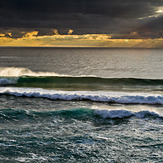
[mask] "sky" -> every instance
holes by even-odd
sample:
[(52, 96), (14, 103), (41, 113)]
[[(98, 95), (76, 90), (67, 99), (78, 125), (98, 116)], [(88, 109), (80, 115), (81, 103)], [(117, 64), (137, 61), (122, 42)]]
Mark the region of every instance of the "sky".
[(73, 46), (114, 47), (153, 47), (157, 48), (163, 47), (163, 0), (0, 0), (0, 46), (69, 46)]

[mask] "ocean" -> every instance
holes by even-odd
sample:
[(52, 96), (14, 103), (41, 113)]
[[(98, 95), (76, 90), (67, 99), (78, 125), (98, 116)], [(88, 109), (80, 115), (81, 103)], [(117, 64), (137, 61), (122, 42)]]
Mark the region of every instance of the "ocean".
[(125, 49), (93, 48), (11, 48), (5, 47), (0, 49), (0, 162), (5, 163), (17, 163), (21, 162), (40, 163), (52, 162), (59, 163), (65, 162), (100, 163), (132, 163), (145, 162), (154, 163), (163, 162), (163, 49)]

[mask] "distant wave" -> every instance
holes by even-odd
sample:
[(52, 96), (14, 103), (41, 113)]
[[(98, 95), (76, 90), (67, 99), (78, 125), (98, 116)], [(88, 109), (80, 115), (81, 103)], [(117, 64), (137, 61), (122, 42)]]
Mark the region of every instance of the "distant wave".
[(147, 118), (157, 119), (156, 118), (163, 120), (163, 116), (160, 115), (154, 112), (146, 111), (132, 112), (128, 110), (96, 110), (85, 108), (77, 108), (75, 109), (62, 110), (52, 111), (34, 111), (26, 110), (6, 109), (1, 109), (0, 112), (0, 118), (1, 122), (12, 121), (19, 121), (23, 120), (23, 121), (27, 119), (32, 120), (40, 120), (44, 119), (44, 120), (48, 118), (57, 116), (66, 117), (72, 118), (80, 120), (81, 118), (84, 119), (90, 120), (93, 118), (97, 119), (98, 118), (107, 119), (118, 120), (128, 119), (134, 117), (142, 119)]
[(163, 80), (159, 79), (156, 80), (152, 79), (143, 79), (125, 78), (108, 78), (90, 77), (91, 76), (85, 77), (80, 77), (62, 76), (50, 77), (43, 76), (39, 77), (27, 76), (23, 76), (19, 78), (18, 82), (19, 84), (24, 83), (47, 84), (45, 83), (50, 84), (88, 84), (92, 85), (93, 84), (98, 85), (96, 84), (107, 85), (143, 85), (163, 85)]
[(151, 104), (149, 105), (156, 104), (163, 105), (163, 94), (140, 93), (136, 93), (118, 92), (114, 92), (86, 91), (59, 91), (51, 90), (39, 89), (19, 88), (6, 88), (1, 87), (0, 90), (0, 94), (3, 95), (12, 95), (16, 96), (21, 97), (47, 98), (53, 100), (75, 101), (83, 101), (88, 100), (86, 101), (103, 102), (111, 103), (130, 104)]
[(143, 91), (163, 91), (163, 79), (147, 79), (125, 78), (104, 78), (93, 76), (73, 76), (61, 74), (59, 74), (51, 72), (34, 72), (29, 69), (25, 68), (6, 67), (4, 68), (0, 67), (0, 86), (3, 86), (12, 85), (15, 87), (22, 87), (45, 88), (49, 88), (63, 90), (102, 90), (106, 91), (110, 90), (119, 91)]
[(92, 84), (92, 83), (96, 84), (100, 83), (107, 84), (129, 84), (134, 85), (132, 84), (145, 85), (163, 85), (163, 79), (150, 79), (124, 78), (103, 78), (95, 76), (90, 75), (88, 76), (80, 75), (82, 76), (73, 76), (64, 74), (60, 74), (53, 72), (34, 72), (27, 68), (8, 67), (0, 67), (0, 77), (9, 77), (7, 78), (14, 77), (19, 77), (18, 83), (19, 82), (28, 82), (43, 83), (47, 82), (48, 83), (54, 83), (52, 82), (59, 83), (82, 83), (88, 83)]
[[(8, 84), (15, 84), (20, 87), (22, 86), (29, 87), (47, 87), (51, 88), (63, 87), (79, 87), (81, 86), (90, 87), (90, 86), (94, 87), (117, 86), (142, 86), (140, 87), (147, 86), (155, 86), (163, 90), (163, 79), (144, 79), (124, 78), (105, 78), (93, 77), (87, 76), (89, 77), (82, 77), (60, 76), (23, 76), (19, 77), (0, 77), (1, 83), (0, 81), (0, 85), (4, 85), (4, 81), (3, 83), (2, 81), (8, 80)], [(6, 84), (7, 86), (7, 81)]]

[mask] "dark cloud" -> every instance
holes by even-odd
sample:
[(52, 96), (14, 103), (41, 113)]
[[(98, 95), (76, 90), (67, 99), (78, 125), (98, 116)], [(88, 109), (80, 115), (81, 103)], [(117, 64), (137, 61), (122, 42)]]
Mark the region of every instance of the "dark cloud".
[[(153, 35), (158, 36), (162, 31), (162, 17), (149, 19), (148, 17), (156, 14), (157, 7), (163, 6), (163, 0), (124, 0), (61, 0), (0, 0), (0, 28), (5, 31), (9, 30), (14, 31), (14, 30), (18, 31), (13, 34), (14, 37), (19, 37), (19, 35), (24, 35), (20, 32), (25, 31), (39, 30), (39, 35), (47, 34), (51, 34), (54, 28), (58, 29), (61, 34), (67, 32), (69, 28), (74, 30), (74, 34), (97, 33), (127, 34), (132, 32), (136, 30), (141, 34), (143, 34), (145, 29), (148, 27), (149, 33), (153, 33)], [(145, 18), (142, 20), (137, 18)], [(156, 22), (154, 26), (152, 22)]]
[(159, 6), (163, 4), (162, 0), (139, 0), (135, 1), (127, 0), (78, 0), (25, 0), (27, 1), (21, 0), (1, 0), (0, 5), (2, 10), (6, 12), (12, 17), (22, 17), (27, 18), (31, 15), (33, 15), (36, 19), (43, 15), (42, 19), (53, 15), (54, 14), (60, 14), (60, 13), (64, 14), (73, 13), (92, 14), (96, 14), (105, 15), (113, 17), (132, 17), (145, 16), (150, 14), (155, 11), (155, 6)]
[(148, 22), (138, 28), (137, 31), (139, 31), (140, 35), (145, 37), (156, 38), (163, 37), (163, 16), (159, 16), (161, 17), (152, 18), (148, 19)]

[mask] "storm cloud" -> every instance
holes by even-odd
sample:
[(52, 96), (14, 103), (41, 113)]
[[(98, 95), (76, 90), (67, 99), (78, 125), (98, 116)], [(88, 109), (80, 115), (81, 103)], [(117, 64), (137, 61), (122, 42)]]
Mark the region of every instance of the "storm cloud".
[(140, 37), (150, 37), (154, 38), (163, 36), (163, 12), (157, 12), (161, 6), (163, 8), (163, 1), (161, 0), (119, 0), (25, 0), (27, 1), (19, 0), (0, 0), (0, 33), (11, 32), (13, 33), (13, 37), (21, 37), (27, 32), (36, 30), (39, 31), (38, 35), (54, 34), (54, 29), (57, 29), (60, 34), (64, 34), (73, 29), (73, 34), (102, 33), (109, 34), (114, 34), (116, 38), (119, 37), (134, 37), (133, 32), (136, 32)]

